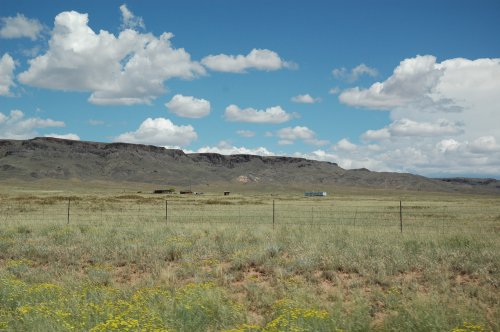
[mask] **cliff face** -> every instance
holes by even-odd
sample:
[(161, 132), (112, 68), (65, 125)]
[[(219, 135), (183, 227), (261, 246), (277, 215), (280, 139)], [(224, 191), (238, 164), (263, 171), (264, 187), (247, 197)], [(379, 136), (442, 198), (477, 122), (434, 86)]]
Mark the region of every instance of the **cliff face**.
[[(240, 182), (240, 176), (246, 177), (246, 182), (276, 183), (290, 181), (315, 181), (313, 172), (321, 170), (324, 175), (332, 177), (345, 172), (335, 164), (310, 161), (299, 158), (275, 157), (266, 157), (250, 155), (238, 155), (228, 156), (212, 153), (200, 153), (187, 155), (181, 150), (169, 149), (148, 145), (117, 143), (105, 143), (74, 141), (54, 138), (36, 138), (23, 141), (6, 140), (0, 141), (0, 179), (12, 178), (35, 179), (47, 177), (62, 179), (73, 178), (116, 181), (165, 182), (173, 184), (223, 182)], [(297, 167), (306, 168), (302, 174), (297, 173)]]
[[(0, 140), (0, 180), (17, 178), (25, 180), (46, 178), (65, 179), (76, 178), (84, 180), (131, 181), (178, 185), (217, 183), (237, 183), (246, 184), (250, 183), (285, 186), (295, 184), (339, 184), (349, 186), (365, 186), (370, 187), (427, 190), (455, 190), (466, 187), (464, 183), (456, 184), (409, 174), (395, 173), (379, 173), (366, 170), (344, 170), (334, 163), (279, 156), (267, 157), (242, 154), (228, 156), (212, 153), (185, 154), (182, 150), (170, 149), (148, 145), (117, 143), (105, 143), (76, 141), (52, 138), (36, 138), (29, 140)], [(498, 189), (489, 183), (490, 188)]]

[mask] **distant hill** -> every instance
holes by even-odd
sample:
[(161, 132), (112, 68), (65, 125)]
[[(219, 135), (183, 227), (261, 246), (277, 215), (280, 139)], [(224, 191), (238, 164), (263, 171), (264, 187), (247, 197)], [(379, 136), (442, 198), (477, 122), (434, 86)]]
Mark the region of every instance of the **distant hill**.
[(117, 143), (105, 143), (78, 141), (50, 138), (35, 138), (28, 140), (0, 140), (0, 180), (12, 179), (33, 180), (47, 178), (116, 181), (126, 181), (178, 185), (197, 185), (217, 183), (224, 184), (247, 184), (285, 187), (289, 185), (305, 185), (318, 188), (329, 185), (438, 191), (481, 192), (500, 193), (500, 181), (492, 179), (433, 179), (405, 173), (373, 172), (366, 169), (346, 170), (334, 163), (279, 156), (267, 157), (243, 154), (227, 156), (213, 153), (203, 153), (185, 154), (182, 150), (170, 149), (148, 145)]
[(472, 178), (456, 177), (451, 178), (436, 178), (436, 180), (459, 185), (471, 188), (474, 187), (489, 188), (493, 190), (496, 189), (500, 189), (500, 181), (496, 179), (490, 178)]

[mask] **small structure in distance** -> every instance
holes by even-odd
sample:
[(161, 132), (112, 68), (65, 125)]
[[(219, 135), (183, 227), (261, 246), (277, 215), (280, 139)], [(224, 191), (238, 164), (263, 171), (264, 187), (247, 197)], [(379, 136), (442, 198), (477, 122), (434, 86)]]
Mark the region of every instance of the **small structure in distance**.
[(327, 196), (327, 192), (306, 192), (303, 194), (307, 197), (319, 197), (317, 196), (322, 197)]
[(224, 196), (226, 196), (230, 195), (230, 191), (224, 191)]
[(175, 193), (175, 189), (171, 188), (169, 189), (157, 189), (152, 192), (155, 194), (173, 194)]
[(185, 194), (192, 195), (193, 193), (193, 191), (191, 190), (182, 190), (181, 189), (180, 194)]

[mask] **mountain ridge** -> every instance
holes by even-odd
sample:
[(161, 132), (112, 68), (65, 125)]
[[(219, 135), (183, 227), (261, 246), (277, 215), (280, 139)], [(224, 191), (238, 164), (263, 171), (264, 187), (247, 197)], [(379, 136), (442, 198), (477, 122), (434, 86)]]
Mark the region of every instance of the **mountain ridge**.
[(434, 191), (500, 193), (500, 181), (493, 179), (481, 179), (474, 181), (443, 179), (433, 179), (407, 173), (375, 172), (365, 169), (346, 170), (331, 162), (311, 160), (296, 157), (274, 156), (262, 156), (246, 154), (224, 155), (213, 153), (196, 153), (188, 154), (178, 149), (168, 149), (152, 145), (121, 143), (108, 143), (85, 141), (78, 141), (47, 137), (38, 137), (27, 140), (0, 140), (0, 180), (14, 179), (33, 180), (48, 178), (139, 182), (178, 185), (219, 183), (287, 186), (293, 184), (307, 184), (316, 186), (337, 185), (361, 187)]

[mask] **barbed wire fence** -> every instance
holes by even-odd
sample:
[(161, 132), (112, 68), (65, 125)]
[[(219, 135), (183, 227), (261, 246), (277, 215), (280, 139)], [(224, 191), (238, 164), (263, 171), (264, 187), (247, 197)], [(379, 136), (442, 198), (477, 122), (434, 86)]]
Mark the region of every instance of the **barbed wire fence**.
[(401, 232), (415, 231), (423, 229), (433, 230), (445, 233), (450, 230), (469, 232), (500, 232), (500, 207), (489, 205), (456, 205), (436, 204), (430, 206), (424, 205), (420, 202), (389, 201), (375, 204), (337, 204), (333, 201), (323, 203), (318, 201), (300, 202), (273, 200), (258, 203), (252, 202), (242, 204), (226, 201), (210, 201), (186, 202), (175, 200), (133, 201), (128, 202), (88, 201), (68, 198), (49, 202), (33, 202), (29, 201), (17, 202), (10, 201), (0, 202), (0, 221), (4, 224), (26, 223), (87, 224), (103, 225), (107, 223), (140, 225), (154, 222), (168, 225), (191, 224), (267, 225), (272, 227), (300, 225), (314, 227), (333, 226), (368, 230), (378, 228)]

